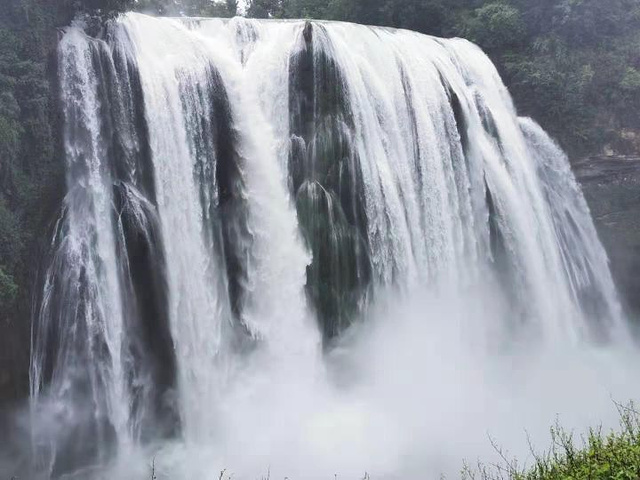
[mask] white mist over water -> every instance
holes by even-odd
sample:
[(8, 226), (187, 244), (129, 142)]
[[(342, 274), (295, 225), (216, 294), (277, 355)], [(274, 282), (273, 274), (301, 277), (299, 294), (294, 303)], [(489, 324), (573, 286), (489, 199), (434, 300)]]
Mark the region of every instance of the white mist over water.
[(573, 345), (538, 347), (518, 345), (504, 352), (496, 336), (485, 327), (497, 317), (490, 292), (479, 286), (474, 293), (467, 290), (464, 305), (459, 300), (461, 292), (434, 295), (424, 292), (400, 307), (382, 308), (375, 327), (369, 325), (358, 338), (332, 353), (326, 377), (303, 378), (307, 371), (283, 370), (273, 363), (249, 362), (218, 403), (218, 432), (210, 443), (171, 442), (155, 450), (138, 451), (139, 473), (133, 476), (129, 451), (111, 473), (126, 478), (143, 478), (153, 456), (158, 478), (208, 478), (223, 470), (234, 478), (335, 478), (362, 478), (366, 471), (374, 478), (457, 478), (465, 459), (472, 464), (479, 459), (487, 463), (500, 460), (491, 444), (492, 439), (523, 464), (533, 463), (528, 441), (541, 450), (550, 447), (549, 427), (558, 419), (578, 436), (591, 426), (618, 427), (618, 415), (613, 402), (620, 398), (637, 398), (640, 391), (635, 380), (636, 351), (619, 347), (586, 348)]
[[(533, 121), (517, 118), (508, 94), (491, 62), (478, 48), (463, 40), (440, 40), (410, 32), (333, 23), (157, 19), (132, 13), (110, 26), (104, 40), (92, 39), (73, 27), (59, 45), (69, 189), (57, 253), (47, 274), (46, 292), (60, 299), (41, 305), (32, 368), (35, 447), (45, 459), (45, 475), (75, 474), (76, 478), (147, 478), (152, 457), (158, 479), (215, 478), (224, 468), (235, 478), (361, 478), (366, 470), (373, 478), (431, 478), (458, 473), (463, 459), (494, 458), (488, 435), (525, 460), (528, 454), (527, 434), (543, 449), (556, 414), (568, 428), (616, 424), (614, 400), (625, 401), (640, 394), (633, 368), (639, 357), (629, 340), (604, 253), (565, 156)], [(361, 230), (373, 277), (357, 304), (356, 321), (322, 350), (321, 311), (305, 291), (311, 262), (341, 263), (340, 257), (315, 259), (299, 208), (300, 193), (318, 184), (328, 204), (347, 209), (344, 192), (332, 192), (318, 172), (325, 161), (320, 128), (335, 120), (339, 133), (345, 167), (327, 177), (358, 177), (349, 184), (366, 220)], [(328, 57), (334, 64), (346, 112), (321, 119), (322, 99), (333, 86), (314, 83), (312, 139), (295, 136), (291, 111), (293, 55), (311, 52), (314, 68)], [(312, 168), (298, 191), (292, 191), (294, 171), (289, 149), (303, 142)], [(166, 409), (178, 412), (173, 434), (161, 436), (151, 428), (166, 421)], [(77, 453), (60, 432), (73, 432), (97, 450)], [(157, 299), (141, 296), (137, 281), (146, 289), (160, 276)], [(175, 380), (156, 372), (156, 364), (175, 371)], [(169, 341), (160, 334), (165, 309)], [(339, 207), (326, 228), (342, 222)], [(51, 428), (38, 420), (52, 414)], [(96, 435), (94, 425), (111, 433)], [(152, 182), (144, 175), (152, 165)]]

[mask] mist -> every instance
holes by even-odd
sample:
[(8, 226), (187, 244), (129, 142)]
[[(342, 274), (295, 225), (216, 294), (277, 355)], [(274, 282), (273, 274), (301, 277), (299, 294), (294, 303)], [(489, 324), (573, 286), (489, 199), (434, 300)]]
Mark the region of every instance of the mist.
[[(503, 327), (508, 323), (495, 292), (485, 286), (475, 286), (464, 291), (446, 291), (423, 288), (409, 294), (392, 291), (324, 357), (318, 356), (312, 371), (307, 364), (284, 364), (263, 350), (234, 360), (216, 403), (208, 406), (218, 420), (211, 436), (194, 441), (174, 441), (141, 449), (121, 450), (111, 465), (91, 472), (92, 478), (148, 478), (153, 464), (158, 479), (216, 478), (224, 471), (223, 478), (345, 478), (358, 479), (367, 474), (372, 478), (457, 478), (465, 462), (502, 463), (495, 446), (524, 466), (533, 462), (531, 447), (539, 454), (551, 447), (549, 429), (557, 422), (580, 438), (591, 427), (618, 428), (619, 415), (615, 402), (636, 398), (640, 392), (633, 369), (639, 356), (634, 346), (620, 344), (594, 345), (536, 341), (534, 334), (515, 338)], [(68, 478), (85, 478), (86, 472)]]

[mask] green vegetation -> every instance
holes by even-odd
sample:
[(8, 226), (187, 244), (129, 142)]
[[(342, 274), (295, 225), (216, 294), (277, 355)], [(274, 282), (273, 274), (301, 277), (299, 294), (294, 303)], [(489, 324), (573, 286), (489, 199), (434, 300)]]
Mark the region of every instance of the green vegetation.
[(235, 16), (238, 12), (238, 5), (237, 0), (218, 0), (214, 1), (210, 0), (135, 0), (130, 2), (130, 8), (144, 13), (167, 16), (197, 16), (226, 18)]
[(7, 0), (0, 11), (0, 137), (0, 398), (19, 396), (26, 383), (26, 370), (22, 367), (29, 359), (24, 347), (28, 345), (29, 319), (28, 286), (38, 265), (31, 260), (38, 239), (43, 235), (45, 219), (57, 202), (53, 200), (61, 183), (62, 171), (54, 153), (56, 149), (54, 137), (55, 117), (47, 67), (51, 60), (51, 45), (55, 45), (56, 33), (55, 28), (57, 11), (48, 10), (32, 1)]
[(618, 406), (621, 417), (621, 427), (618, 433), (614, 432), (604, 435), (602, 429), (590, 430), (586, 438), (582, 438), (582, 445), (576, 446), (573, 435), (557, 425), (551, 429), (552, 445), (549, 451), (542, 454), (533, 453), (533, 465), (528, 468), (521, 468), (516, 461), (508, 459), (503, 450), (496, 448), (502, 459), (502, 463), (487, 466), (480, 463), (475, 469), (465, 465), (462, 474), (463, 480), (624, 480), (636, 480), (640, 478), (640, 418), (632, 403), (627, 406)]

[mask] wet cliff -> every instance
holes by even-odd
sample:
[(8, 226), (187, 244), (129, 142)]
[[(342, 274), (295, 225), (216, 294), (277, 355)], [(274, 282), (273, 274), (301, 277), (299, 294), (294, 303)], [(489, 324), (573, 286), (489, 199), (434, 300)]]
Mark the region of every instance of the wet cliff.
[(582, 160), (573, 165), (573, 169), (582, 186), (585, 197), (590, 207), (600, 238), (608, 253), (614, 278), (625, 305), (631, 315), (636, 319), (640, 319), (640, 157), (632, 156), (613, 156), (611, 157), (593, 157)]

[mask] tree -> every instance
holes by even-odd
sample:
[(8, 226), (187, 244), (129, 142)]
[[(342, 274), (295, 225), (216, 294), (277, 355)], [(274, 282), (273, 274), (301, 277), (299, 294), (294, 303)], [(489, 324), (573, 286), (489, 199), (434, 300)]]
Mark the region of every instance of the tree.
[(282, 18), (284, 14), (284, 4), (282, 0), (250, 0), (247, 10), (247, 16), (251, 18)]
[(475, 10), (465, 29), (463, 31), (467, 37), (479, 44), (489, 51), (502, 51), (520, 46), (525, 42), (526, 29), (519, 10), (515, 7), (502, 1), (489, 3)]

